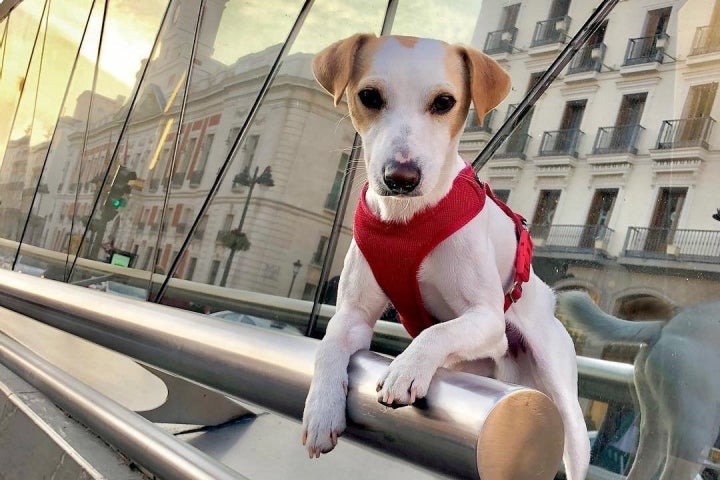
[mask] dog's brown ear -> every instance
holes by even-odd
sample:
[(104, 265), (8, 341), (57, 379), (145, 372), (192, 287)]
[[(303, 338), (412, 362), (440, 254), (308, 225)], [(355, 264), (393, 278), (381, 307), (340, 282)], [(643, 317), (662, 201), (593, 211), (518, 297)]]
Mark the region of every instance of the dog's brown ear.
[(374, 34), (357, 34), (339, 41), (331, 45), (320, 52), (314, 57), (312, 65), (314, 75), (319, 84), (333, 96), (335, 107), (339, 104), (349, 81), (355, 61), (355, 58), (361, 46), (370, 38), (375, 38)]
[(470, 84), (471, 96), (479, 122), (482, 123), (485, 115), (499, 104), (509, 93), (511, 85), (511, 80), (509, 75), (496, 61), (484, 54), (472, 48), (466, 47), (459, 47), (465, 60), (470, 77)]

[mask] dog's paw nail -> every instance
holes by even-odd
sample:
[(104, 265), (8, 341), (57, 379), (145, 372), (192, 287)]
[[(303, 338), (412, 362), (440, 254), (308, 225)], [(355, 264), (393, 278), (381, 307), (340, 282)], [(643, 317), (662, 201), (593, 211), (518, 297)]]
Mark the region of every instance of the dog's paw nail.
[(308, 434), (307, 430), (303, 430), (301, 438), (302, 442), (302, 445), (305, 446), (307, 442)]
[(337, 446), (338, 439), (338, 435), (337, 432), (332, 432), (331, 436), (331, 440), (333, 447)]
[(344, 393), (347, 397), (348, 394), (348, 385), (347, 381), (344, 381), (343, 383), (343, 387)]
[(383, 384), (382, 383), (378, 383), (376, 386), (376, 392), (380, 392), (382, 390), (383, 386)]

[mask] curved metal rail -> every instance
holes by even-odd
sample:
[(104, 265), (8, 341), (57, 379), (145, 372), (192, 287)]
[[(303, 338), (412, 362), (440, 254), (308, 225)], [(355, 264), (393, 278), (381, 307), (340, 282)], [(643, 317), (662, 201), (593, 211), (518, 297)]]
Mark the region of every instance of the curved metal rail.
[(160, 478), (199, 480), (240, 480), (244, 477), (203, 453), (153, 425), (152, 423), (101, 394), (41, 358), (6, 335), (0, 333), (0, 362), (43, 393), (72, 416), (87, 426), (106, 441)]
[[(312, 375), (317, 340), (268, 331), (158, 305), (116, 297), (87, 289), (8, 271), (0, 271), (0, 305), (162, 369), (285, 415), (300, 419)], [(421, 406), (390, 409), (378, 403), (374, 385), (390, 359), (370, 352), (363, 352), (353, 357), (350, 367), (350, 391), (348, 397), (349, 434), (366, 444), (446, 474), (466, 478), (500, 479), (511, 478), (553, 478), (560, 463), (563, 432), (561, 420), (554, 404), (541, 392), (472, 375), (440, 370), (436, 376), (426, 399)]]

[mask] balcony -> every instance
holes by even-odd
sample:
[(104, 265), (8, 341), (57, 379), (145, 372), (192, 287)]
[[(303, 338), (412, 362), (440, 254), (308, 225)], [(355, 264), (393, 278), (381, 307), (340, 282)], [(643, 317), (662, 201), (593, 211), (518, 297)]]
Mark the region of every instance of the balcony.
[(703, 26), (696, 29), (691, 51), (689, 56), (705, 55), (715, 53), (720, 53), (720, 35), (711, 28), (711, 26)]
[(600, 72), (602, 67), (606, 50), (606, 45), (603, 43), (599, 43), (594, 45), (586, 45), (582, 47), (577, 52), (572, 59), (568, 67), (567, 74), (570, 75), (575, 75), (581, 73), (591, 73)]
[(187, 223), (178, 223), (176, 226), (176, 234), (183, 234), (187, 232)]
[(529, 140), (531, 138), (529, 134), (525, 133), (514, 132), (508, 136), (496, 152), (493, 158), (497, 158), (501, 159), (508, 158), (517, 158), (522, 160), (526, 160), (526, 151)]
[(544, 132), (541, 140), (541, 144), (538, 153), (539, 156), (568, 156), (577, 158), (578, 154), (577, 149), (578, 144), (581, 137), (584, 133), (578, 129), (563, 129), (565, 130), (549, 131)]
[(596, 256), (600, 255), (607, 256), (607, 248), (614, 231), (603, 225), (530, 225), (530, 232), (539, 255), (550, 253), (559, 254), (575, 254)]
[(468, 115), (465, 126), (464, 132), (467, 133), (482, 132), (491, 133), (492, 131), (490, 126), (496, 110), (492, 110), (486, 114), (483, 120), (482, 124), (479, 123), (477, 117), (475, 109), (471, 109)]
[(630, 66), (654, 63), (662, 63), (664, 55), (664, 48), (669, 38), (668, 34), (663, 33), (652, 36), (629, 39), (627, 47), (623, 66)]
[(510, 29), (495, 31), (488, 33), (484, 47), (483, 52), (488, 55), (507, 54), (511, 54), (513, 51), (518, 30), (514, 27)]
[(156, 192), (158, 189), (160, 184), (160, 180), (158, 179), (152, 178), (154, 179), (150, 179), (149, 184), (149, 191), (152, 192)]
[(193, 234), (193, 239), (200, 240), (202, 240), (204, 237), (204, 229), (197, 228)]
[(637, 154), (637, 149), (636, 144), (639, 137), (644, 128), (637, 124), (632, 125), (625, 125), (599, 128), (595, 140), (592, 151), (592, 155), (615, 154), (622, 153)]
[(634, 258), (703, 263), (720, 264), (720, 231), (714, 230), (702, 230), (680, 229), (635, 227), (629, 227), (625, 241), (623, 256)]
[(537, 22), (535, 28), (530, 46), (531, 48), (540, 47), (553, 44), (559, 44), (563, 43), (567, 37), (567, 32), (570, 24), (571, 18), (567, 16), (562, 16)]
[(699, 147), (708, 150), (708, 140), (715, 121), (710, 117), (699, 117), (693, 118), (670, 120), (664, 120), (661, 126), (656, 148), (659, 149), (672, 149), (692, 147)]

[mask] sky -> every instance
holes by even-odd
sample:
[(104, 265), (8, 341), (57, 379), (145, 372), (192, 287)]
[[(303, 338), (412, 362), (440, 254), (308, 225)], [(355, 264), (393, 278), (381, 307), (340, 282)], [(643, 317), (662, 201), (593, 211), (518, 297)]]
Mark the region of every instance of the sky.
[[(32, 126), (32, 145), (50, 137), (81, 37), (93, 0), (48, 0), (50, 25), (46, 32), (44, 19), (40, 22), (46, 0), (24, 0), (0, 25), (0, 36), (7, 27), (7, 41), (0, 46), (0, 136), (0, 159), (15, 116), (12, 138), (19, 138)], [(97, 92), (112, 98), (127, 97), (131, 94), (142, 60), (148, 57), (168, 0), (110, 0), (104, 34)], [(303, 0), (228, 0), (225, 5), (215, 41), (213, 57), (222, 63), (231, 64), (241, 57), (284, 41), (302, 5)], [(379, 32), (387, 0), (316, 0), (290, 53), (314, 53), (333, 42), (357, 32)], [(449, 2), (434, 0), (401, 0), (396, 15), (393, 33), (440, 38), (452, 43), (470, 43), (482, 0), (453, 0)], [(72, 114), (77, 96), (83, 91), (90, 89), (100, 33), (103, 0), (96, 1), (63, 114)], [(38, 40), (29, 71), (27, 63), (40, 25)], [(14, 115), (23, 78), (25, 83), (18, 114)], [(207, 0), (209, 9), (223, 4), (225, 0)], [(168, 22), (174, 18), (172, 5)], [(40, 56), (44, 44), (45, 56)]]

